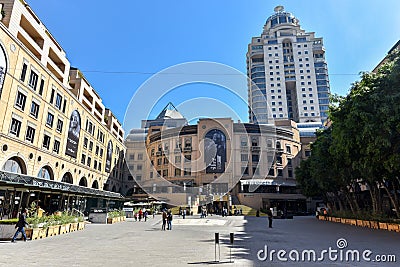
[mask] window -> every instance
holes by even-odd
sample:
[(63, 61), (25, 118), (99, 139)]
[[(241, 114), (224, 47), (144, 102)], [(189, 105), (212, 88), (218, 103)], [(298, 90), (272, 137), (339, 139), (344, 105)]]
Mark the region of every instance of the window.
[(38, 118), (39, 106), (36, 102), (32, 102), (31, 105), (30, 113), (33, 117), (37, 119)]
[(63, 121), (60, 119), (58, 119), (57, 124), (56, 131), (60, 133), (62, 132), (63, 125)]
[(175, 171), (175, 176), (181, 176), (181, 169), (176, 168)]
[(51, 127), (53, 126), (54, 116), (54, 115), (50, 113), (49, 112), (47, 116), (46, 125), (49, 125), (47, 126)]
[(164, 170), (163, 171), (162, 174), (163, 172), (162, 176), (164, 177), (168, 177), (168, 169)]
[(61, 110), (62, 102), (62, 96), (58, 93), (57, 92), (55, 106), (57, 109)]
[(241, 166), (241, 171), (243, 175), (248, 175), (249, 173), (248, 167), (243, 166), (242, 168)]
[(293, 170), (288, 170), (288, 177), (291, 178), (293, 177)]
[(50, 99), (50, 103), (53, 104), (54, 97), (55, 91), (56, 90), (52, 89)]
[(289, 158), (288, 157), (287, 162), (288, 167), (292, 167), (292, 160), (293, 159)]
[(184, 163), (189, 163), (191, 160), (191, 155), (189, 154), (185, 154), (184, 157)]
[(87, 148), (88, 144), (88, 138), (86, 137), (84, 137), (84, 142), (83, 147), (86, 148)]
[(60, 141), (56, 140), (54, 142), (53, 148), (53, 152), (57, 153), (58, 154), (59, 153)]
[(98, 170), (101, 171), (102, 169), (102, 165), (100, 161), (98, 164)]
[(64, 100), (62, 112), (65, 113), (66, 108), (66, 104), (67, 102), (65, 98)]
[(175, 156), (175, 163), (181, 163), (181, 156)]
[(11, 126), (10, 131), (10, 133), (16, 136), (17, 137), (19, 137), (20, 130), (21, 126), (21, 122), (18, 120), (14, 118), (12, 118)]
[(93, 149), (93, 143), (91, 140), (89, 143), (89, 151), (92, 151)]
[(135, 160), (135, 154), (130, 154), (129, 157), (130, 160)]
[(290, 154), (291, 152), (291, 148), (288, 144), (286, 147), (286, 152)]
[(243, 162), (247, 162), (248, 160), (248, 154), (241, 154), (241, 161)]
[(27, 64), (25, 63), (23, 63), (22, 71), (21, 74), (20, 79), (23, 83), (25, 80), (27, 69)]
[(157, 161), (157, 165), (160, 165), (158, 166), (162, 165), (162, 158), (158, 158)]
[(26, 140), (27, 141), (31, 143), (33, 143), (34, 140), (35, 130), (33, 127), (29, 126), (27, 127), (26, 136), (25, 138)]
[(282, 177), (283, 175), (283, 170), (281, 169), (276, 170), (278, 171), (277, 176), (278, 176)]
[(26, 95), (21, 92), (18, 91), (16, 100), (15, 105), (18, 108), (22, 110), (24, 110), (25, 105), (26, 101)]
[(138, 153), (137, 159), (138, 158), (137, 160), (143, 160), (143, 153)]
[(184, 176), (190, 176), (191, 174), (191, 168), (184, 168)]
[(82, 154), (81, 159), (81, 163), (84, 164), (85, 164), (86, 159), (86, 155), (84, 154)]
[(241, 136), (241, 147), (247, 147), (247, 137), (245, 136)]
[(259, 161), (259, 154), (252, 154), (252, 162), (254, 163), (258, 163)]
[(45, 134), (44, 136), (43, 143), (43, 148), (45, 148), (49, 150), (50, 146), (51, 137)]
[(167, 157), (164, 157), (163, 160), (163, 164), (166, 165), (170, 162), (169, 161)]
[(275, 170), (272, 168), (271, 168), (268, 173), (269, 176), (275, 176)]
[(44, 79), (42, 78), (40, 83), (39, 90), (39, 95), (42, 95), (43, 94), (44, 84)]
[(88, 157), (87, 162), (87, 166), (90, 167), (91, 165), (91, 157)]
[(28, 86), (35, 91), (36, 91), (37, 84), (38, 80), (38, 74), (37, 74), (33, 71), (31, 71), (29, 79)]
[(137, 171), (142, 171), (142, 166), (143, 165), (139, 164), (137, 166)]
[(136, 175), (136, 179), (137, 181), (141, 181), (142, 176), (140, 175)]
[(258, 146), (259, 141), (258, 137), (253, 136), (252, 138), (251, 136), (252, 146), (255, 147), (253, 146)]
[(100, 146), (96, 145), (95, 155), (98, 155), (99, 153), (99, 147)]
[(100, 157), (104, 156), (103, 155), (103, 148), (100, 148)]
[(97, 160), (94, 160), (94, 169), (97, 169)]

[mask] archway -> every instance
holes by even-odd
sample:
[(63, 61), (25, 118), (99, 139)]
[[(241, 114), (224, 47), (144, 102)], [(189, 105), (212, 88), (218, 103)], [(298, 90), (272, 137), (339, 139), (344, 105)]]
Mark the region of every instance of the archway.
[(16, 156), (14, 156), (7, 160), (3, 166), (2, 170), (9, 172), (21, 174), (26, 174), (26, 167), (24, 161), (20, 158)]
[(97, 180), (93, 181), (93, 182), (91, 187), (97, 189), (99, 188), (99, 185)]
[(87, 179), (84, 177), (82, 177), (79, 182), (79, 186), (82, 186), (87, 187)]
[(69, 184), (73, 184), (73, 179), (71, 173), (68, 172), (64, 174), (62, 180), (62, 182), (69, 183)]
[(54, 180), (54, 176), (53, 171), (50, 166), (46, 165), (47, 166), (42, 167), (39, 172), (37, 176), (37, 177), (49, 180)]

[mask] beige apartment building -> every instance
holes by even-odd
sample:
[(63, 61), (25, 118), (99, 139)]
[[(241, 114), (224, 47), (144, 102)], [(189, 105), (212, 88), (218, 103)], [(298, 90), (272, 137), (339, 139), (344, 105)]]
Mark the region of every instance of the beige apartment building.
[(0, 24), (0, 92), (0, 167), (0, 205), (3, 209), (12, 212), (34, 200), (45, 210), (50, 211), (68, 208), (85, 209), (89, 199), (95, 207), (99, 199), (116, 200), (121, 199), (122, 180), (123, 159), (125, 152), (125, 147), (123, 142), (124, 132), (120, 123), (108, 108), (104, 106), (101, 98), (87, 80), (79, 69), (73, 68), (67, 58), (66, 53), (26, 2), (18, 0), (4, 0), (0, 5), (3, 15)]

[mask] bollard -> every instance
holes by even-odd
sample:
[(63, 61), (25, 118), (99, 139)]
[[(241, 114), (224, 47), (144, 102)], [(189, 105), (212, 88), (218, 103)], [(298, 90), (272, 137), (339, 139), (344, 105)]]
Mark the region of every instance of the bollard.
[(220, 248), (219, 237), (219, 233), (215, 233), (215, 262), (217, 262), (217, 243), (218, 245), (218, 250), (219, 254), (218, 263), (220, 260)]
[(230, 233), (230, 245), (231, 243), (230, 250), (230, 261), (232, 264), (232, 247), (234, 243), (234, 233)]

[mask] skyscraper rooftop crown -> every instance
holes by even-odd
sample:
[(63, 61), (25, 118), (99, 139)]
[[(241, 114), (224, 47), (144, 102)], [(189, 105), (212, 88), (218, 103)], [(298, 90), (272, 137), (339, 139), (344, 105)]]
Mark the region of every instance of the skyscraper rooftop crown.
[(266, 22), (267, 28), (267, 29), (275, 27), (283, 24), (287, 24), (295, 26), (298, 25), (299, 20), (292, 14), (288, 12), (285, 11), (283, 6), (278, 6), (273, 9), (275, 13), (268, 18)]

